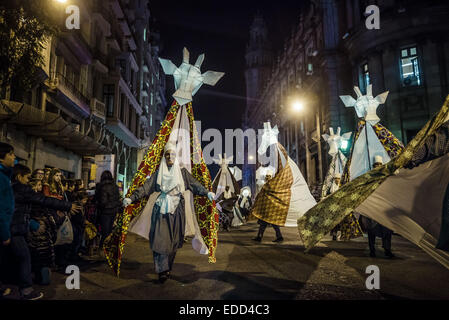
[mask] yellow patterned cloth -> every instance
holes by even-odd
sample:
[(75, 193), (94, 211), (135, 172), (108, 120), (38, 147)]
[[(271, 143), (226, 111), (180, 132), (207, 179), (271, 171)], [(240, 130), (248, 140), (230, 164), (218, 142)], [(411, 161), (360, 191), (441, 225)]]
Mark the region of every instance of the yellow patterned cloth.
[[(147, 177), (155, 172), (159, 168), (165, 145), (169, 138), (173, 128), (178, 112), (182, 107), (174, 100), (157, 134), (149, 148), (134, 177), (133, 182), (127, 192), (127, 198), (139, 187), (143, 185)], [(125, 245), (126, 238), (131, 220), (137, 216), (144, 208), (147, 202), (148, 198), (144, 198), (126, 207), (122, 213), (116, 218), (116, 225), (111, 234), (105, 241), (104, 246), (105, 255), (108, 262), (114, 273), (119, 277), (120, 271), (120, 267)], [(194, 206), (201, 234), (209, 250), (209, 262), (213, 263), (216, 261), (215, 252), (217, 246), (218, 230), (218, 222), (219, 216), (214, 202), (209, 201), (206, 197), (198, 196), (194, 196)], [(192, 174), (206, 189), (211, 190), (211, 180), (209, 171), (204, 161), (200, 144), (194, 122), (192, 103), (191, 102), (185, 106), (190, 125), (191, 147), (191, 158)]]
[(307, 211), (305, 215), (298, 219), (298, 227), (300, 236), (307, 251), (309, 250), (317, 243), (331, 230), (345, 218), (351, 214), (390, 176), (398, 169), (402, 168), (410, 162), (415, 152), (424, 144), (425, 140), (435, 132), (447, 118), (449, 113), (449, 95), (440, 111), (430, 120), (426, 124), (398, 156), (383, 166), (372, 170), (360, 176), (348, 183), (344, 185), (337, 191), (328, 197), (319, 202), (316, 206)]
[(96, 227), (90, 222), (86, 220), (85, 223), (85, 236), (87, 240), (91, 240), (95, 238), (98, 232)]
[[(251, 212), (252, 216), (253, 216), (264, 221), (275, 225), (284, 226), (286, 221), (291, 197), (291, 187), (293, 183), (293, 175), (287, 160), (285, 167), (282, 168), (280, 159), (278, 165), (279, 170), (275, 176), (264, 184), (260, 192), (257, 194), (254, 205)], [(288, 159), (287, 153), (281, 144), (278, 143), (278, 146), (285, 158)]]

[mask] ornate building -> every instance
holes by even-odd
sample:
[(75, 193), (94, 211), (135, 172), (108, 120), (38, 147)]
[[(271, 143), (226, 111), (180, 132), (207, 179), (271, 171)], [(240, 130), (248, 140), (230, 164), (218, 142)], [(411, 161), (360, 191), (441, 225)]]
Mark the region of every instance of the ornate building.
[[(298, 19), (298, 23), (272, 67), (269, 79), (264, 81), (263, 86), (247, 77), (247, 87), (257, 86), (258, 94), (250, 91), (249, 97), (259, 96), (259, 100), (254, 103), (247, 102), (245, 125), (251, 128), (262, 128), (263, 122), (268, 120), (278, 125), (280, 131), (279, 140), (298, 164), (309, 185), (317, 185), (322, 182), (328, 163), (327, 147), (320, 135), (327, 132), (329, 127), (341, 127), (343, 132), (354, 131), (357, 120), (353, 109), (344, 107), (338, 96), (353, 93), (354, 85), (360, 86), (363, 93), (368, 83), (373, 84), (373, 93), (377, 94), (386, 90), (390, 91), (386, 104), (379, 107), (378, 112), (382, 123), (406, 144), (423, 125), (439, 108), (448, 92), (449, 27), (444, 21), (449, 14), (449, 4), (445, 1), (404, 1), (314, 0), (305, 4)], [(365, 24), (366, 16), (365, 11), (368, 4), (376, 4), (380, 9), (380, 30), (368, 30)], [(292, 105), (301, 102), (302, 111), (292, 112)]]
[[(82, 178), (86, 183), (95, 177), (93, 170), (98, 161), (110, 160), (109, 166), (117, 180), (122, 182), (125, 189), (136, 169), (140, 152), (148, 145), (160, 124), (157, 120), (163, 118), (165, 103), (164, 98), (165, 80), (159, 69), (157, 39), (150, 27), (151, 19), (148, 1), (136, 0), (113, 0), (107, 1), (96, 0), (87, 2), (78, 0), (74, 4), (79, 5), (81, 21), (79, 30), (65, 30), (58, 36), (48, 40), (45, 52), (45, 63), (42, 67), (43, 81), (27, 94), (20, 94), (20, 88), (13, 88), (10, 101), (2, 101), (3, 105), (20, 106), (24, 107), (11, 109), (0, 108), (0, 119), (2, 126), (1, 139), (13, 145), (20, 161), (31, 168), (58, 167), (70, 178)], [(64, 6), (60, 4), (60, 14), (64, 14)]]
[[(243, 124), (244, 130), (252, 127), (253, 122), (251, 121), (252, 113), (260, 103), (260, 94), (270, 75), (273, 54), (271, 44), (268, 37), (266, 24), (262, 16), (259, 12), (255, 17), (250, 29), (250, 38), (246, 50), (246, 69), (245, 74), (247, 97), (247, 107), (243, 116)], [(247, 186), (251, 186), (253, 194), (255, 190), (255, 164), (250, 164), (247, 160), (243, 166), (243, 185)], [(257, 155), (248, 155), (248, 141), (245, 141), (245, 159), (254, 159)]]

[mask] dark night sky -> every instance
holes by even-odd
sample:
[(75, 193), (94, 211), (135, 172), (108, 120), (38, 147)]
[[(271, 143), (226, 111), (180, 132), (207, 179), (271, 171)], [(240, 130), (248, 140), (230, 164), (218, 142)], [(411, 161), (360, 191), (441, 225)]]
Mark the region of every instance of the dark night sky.
[[(279, 50), (283, 45), (285, 39), (299, 20), (300, 5), (304, 1), (298, 0), (267, 1), (241, 0), (216, 1), (212, 0), (185, 1), (150, 0), (150, 9), (152, 16), (156, 19), (161, 35), (162, 49), (160, 53), (161, 57), (170, 59), (178, 66), (182, 60), (182, 50), (185, 45), (190, 52), (190, 62), (193, 64), (199, 54), (205, 53), (205, 59), (201, 68), (202, 73), (208, 70), (221, 71), (226, 73), (222, 79), (213, 87), (203, 85), (193, 99), (195, 119), (202, 121), (202, 131), (208, 128), (216, 128), (223, 133), (226, 128), (232, 129), (241, 127), (241, 119), (246, 104), (245, 97), (246, 93), (244, 76), (245, 66), (245, 51), (249, 36), (249, 28), (257, 11), (261, 12), (267, 24), (271, 40), (275, 49)], [(167, 77), (167, 93), (169, 104), (173, 100), (170, 95), (174, 92), (173, 77)]]

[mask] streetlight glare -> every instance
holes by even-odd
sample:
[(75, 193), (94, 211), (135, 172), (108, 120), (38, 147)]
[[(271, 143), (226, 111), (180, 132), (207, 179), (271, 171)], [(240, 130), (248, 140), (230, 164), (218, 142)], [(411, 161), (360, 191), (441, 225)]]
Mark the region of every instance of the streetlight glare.
[(56, 0), (57, 2), (61, 3), (65, 3), (68, 1), (66, 0)]
[(341, 143), (341, 148), (342, 150), (346, 150), (348, 146), (348, 142), (347, 140), (343, 140)]
[(299, 101), (297, 101), (293, 103), (292, 106), (294, 111), (302, 111), (304, 107), (303, 103)]

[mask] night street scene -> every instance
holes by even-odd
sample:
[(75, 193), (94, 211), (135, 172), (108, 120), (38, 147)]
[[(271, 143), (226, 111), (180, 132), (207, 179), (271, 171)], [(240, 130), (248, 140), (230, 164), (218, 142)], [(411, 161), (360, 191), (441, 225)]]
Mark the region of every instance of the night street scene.
[(385, 0), (176, 1), (148, 0), (1, 0), (0, 8), (0, 307), (17, 306), (18, 301), (40, 300), (35, 306), (55, 302), (76, 310), (69, 303), (108, 299), (120, 304), (103, 306), (111, 310), (128, 308), (120, 300), (145, 300), (145, 308), (163, 308), (168, 319), (218, 318), (232, 316), (275, 318), (288, 301), (291, 315), (306, 300), (333, 301), (348, 313), (350, 299), (369, 304), (394, 300), (449, 300), (449, 23), (449, 1)]

